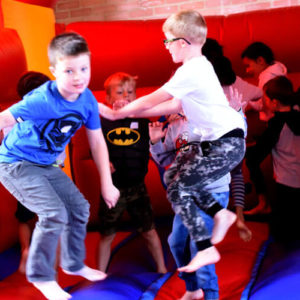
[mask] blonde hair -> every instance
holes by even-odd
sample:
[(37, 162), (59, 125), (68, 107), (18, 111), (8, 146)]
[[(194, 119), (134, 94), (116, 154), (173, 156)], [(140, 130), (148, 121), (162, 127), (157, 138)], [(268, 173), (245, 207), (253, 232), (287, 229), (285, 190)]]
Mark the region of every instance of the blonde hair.
[(204, 17), (198, 12), (194, 10), (184, 10), (177, 13), (172, 14), (171, 16), (167, 18), (163, 25), (163, 29), (164, 33), (169, 32), (176, 37), (181, 37), (185, 38), (192, 43), (196, 43), (202, 45), (205, 43), (207, 32), (207, 26)]
[(104, 88), (105, 90), (107, 95), (110, 95), (111, 91), (111, 88), (116, 85), (123, 85), (127, 82), (133, 85), (133, 88), (136, 89), (136, 81), (137, 77), (131, 75), (123, 72), (116, 72), (108, 77), (105, 81), (104, 84)]

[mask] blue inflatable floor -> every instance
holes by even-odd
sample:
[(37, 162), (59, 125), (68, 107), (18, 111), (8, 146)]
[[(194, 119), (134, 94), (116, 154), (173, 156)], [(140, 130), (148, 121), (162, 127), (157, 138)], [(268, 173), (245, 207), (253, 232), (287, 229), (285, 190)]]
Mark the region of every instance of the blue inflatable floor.
[(266, 250), (265, 256), (258, 271), (257, 277), (247, 299), (252, 300), (300, 300), (300, 242), (281, 243), (272, 241), (270, 241)]
[[(126, 239), (117, 247), (113, 253), (108, 270), (108, 277), (104, 281), (91, 283), (86, 281), (80, 283), (75, 286), (68, 289), (74, 300), (81, 299), (98, 300), (101, 294), (101, 300), (149, 299), (153, 299), (161, 286), (170, 276), (172, 272), (165, 274), (160, 274), (156, 272), (156, 267), (143, 239), (140, 235), (133, 234)], [(175, 264), (166, 241), (170, 230), (170, 222), (167, 224), (160, 224), (159, 229), (159, 234), (161, 239), (166, 262), (168, 270), (175, 270)]]
[[(162, 243), (167, 267), (170, 272), (166, 274), (158, 274), (153, 260), (146, 246), (144, 241), (140, 235), (132, 234), (122, 240), (114, 250), (108, 270), (108, 278), (99, 282), (89, 282), (85, 280), (80, 280), (64, 286), (72, 295), (72, 300), (85, 299), (117, 300), (121, 299), (140, 300), (176, 299), (181, 297), (170, 297), (171, 291), (178, 289), (179, 280), (171, 280), (177, 276), (175, 272), (175, 265), (167, 243), (167, 237), (171, 229), (171, 221), (167, 221), (157, 226)], [(245, 300), (300, 300), (300, 243), (284, 245), (268, 240), (258, 257), (257, 264), (254, 268), (255, 272), (250, 283), (240, 299)], [(0, 274), (0, 299), (21, 300), (39, 300), (44, 297), (32, 286), (27, 283), (24, 275), (22, 279), (16, 272), (19, 258), (19, 250), (17, 247), (0, 254), (1, 269)], [(225, 268), (219, 266), (220, 289), (225, 289), (224, 278), (232, 278), (235, 262), (243, 262), (232, 258), (230, 247), (240, 248), (240, 241), (235, 238), (224, 244), (221, 252)], [(231, 283), (237, 288), (242, 284), (239, 279), (245, 272), (243, 265), (239, 266), (235, 281)], [(161, 287), (168, 286), (165, 298), (159, 298)], [(221, 296), (219, 300), (233, 300), (230, 298)], [(233, 229), (229, 234), (229, 238), (236, 235)], [(94, 232), (92, 243), (97, 243)], [(243, 261), (248, 261), (243, 250)], [(232, 268), (228, 268), (228, 263)], [(184, 288), (180, 292), (184, 293)], [(229, 249), (230, 253), (225, 252)], [(92, 256), (95, 253), (93, 249)]]
[(19, 263), (20, 257), (20, 249), (19, 245), (17, 245), (0, 254), (0, 264), (1, 268), (0, 275), (0, 281), (17, 271)]

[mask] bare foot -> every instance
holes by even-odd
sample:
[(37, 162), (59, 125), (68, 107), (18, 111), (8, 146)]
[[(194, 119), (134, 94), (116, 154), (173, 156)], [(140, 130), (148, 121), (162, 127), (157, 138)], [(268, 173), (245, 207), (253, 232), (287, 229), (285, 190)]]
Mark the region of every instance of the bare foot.
[(22, 252), (19, 266), (18, 270), (21, 274), (25, 274), (26, 272), (26, 266), (28, 255), (29, 250), (28, 249), (24, 249)]
[(47, 299), (52, 300), (66, 300), (71, 298), (72, 296), (66, 292), (60, 287), (56, 281), (45, 281), (43, 282), (33, 282), (33, 284)]
[(194, 257), (190, 262), (189, 264), (178, 269), (179, 272), (186, 272), (190, 273), (195, 271), (201, 267), (205, 266), (206, 265), (213, 264), (219, 261), (220, 259), (220, 255), (217, 249), (213, 246), (210, 247), (205, 249), (201, 251), (198, 251), (196, 255)]
[(89, 266), (84, 266), (83, 268), (77, 271), (71, 272), (73, 271), (68, 271), (63, 269), (63, 273), (64, 272), (69, 275), (76, 275), (81, 276), (91, 281), (99, 281), (105, 279), (107, 276), (107, 274), (99, 270), (94, 269), (87, 267)]
[(204, 294), (202, 290), (203, 289), (199, 289), (195, 291), (186, 291), (185, 294), (178, 300), (197, 300), (204, 299)]
[(226, 209), (222, 209), (216, 213), (214, 217), (214, 226), (211, 241), (212, 244), (216, 244), (222, 241), (231, 225), (235, 222), (237, 217), (234, 213)]

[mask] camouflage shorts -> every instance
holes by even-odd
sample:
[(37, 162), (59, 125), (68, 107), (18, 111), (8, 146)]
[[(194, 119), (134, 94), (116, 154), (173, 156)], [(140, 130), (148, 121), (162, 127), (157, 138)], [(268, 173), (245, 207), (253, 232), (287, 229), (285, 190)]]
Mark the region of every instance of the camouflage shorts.
[(118, 201), (116, 206), (110, 209), (107, 206), (105, 202), (101, 199), (99, 212), (100, 224), (99, 230), (101, 234), (106, 235), (110, 235), (116, 233), (121, 227), (121, 221), (123, 213), (127, 211), (130, 216), (135, 229), (140, 232), (145, 232), (150, 230), (154, 228), (154, 218), (150, 198), (146, 190), (146, 186), (142, 182), (142, 184), (128, 188), (124, 188), (120, 189), (120, 197)]
[(197, 213), (196, 206), (205, 211), (217, 202), (209, 192), (205, 190), (205, 186), (213, 182), (222, 177), (232, 170), (243, 159), (245, 151), (245, 142), (243, 138), (231, 137), (227, 137), (210, 142), (206, 142), (205, 149), (200, 145), (193, 145), (188, 153), (179, 152), (174, 162), (165, 173), (164, 179), (168, 187), (167, 192), (167, 196), (172, 205), (175, 213), (180, 215), (184, 224), (188, 229), (192, 239), (198, 241), (209, 238), (202, 219)]

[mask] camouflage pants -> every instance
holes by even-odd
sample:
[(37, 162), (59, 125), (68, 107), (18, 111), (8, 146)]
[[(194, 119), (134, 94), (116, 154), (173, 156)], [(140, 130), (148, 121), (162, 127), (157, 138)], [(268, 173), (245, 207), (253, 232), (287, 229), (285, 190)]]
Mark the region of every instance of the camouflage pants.
[(245, 152), (245, 142), (243, 138), (231, 137), (219, 139), (211, 142), (206, 142), (207, 146), (203, 152), (201, 145), (193, 145), (188, 152), (180, 152), (168, 170), (165, 172), (164, 179), (167, 185), (167, 196), (172, 205), (174, 212), (180, 216), (184, 225), (188, 229), (191, 239), (195, 241), (202, 241), (210, 238), (210, 234), (207, 231), (203, 220), (197, 212), (197, 207), (205, 211), (217, 202), (212, 195), (207, 189), (206, 186), (221, 178), (229, 172), (243, 159)]

